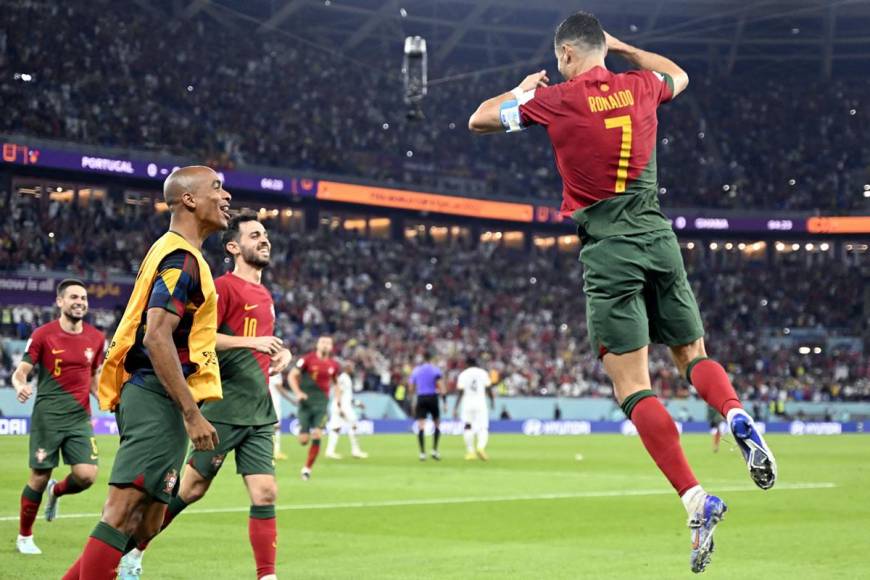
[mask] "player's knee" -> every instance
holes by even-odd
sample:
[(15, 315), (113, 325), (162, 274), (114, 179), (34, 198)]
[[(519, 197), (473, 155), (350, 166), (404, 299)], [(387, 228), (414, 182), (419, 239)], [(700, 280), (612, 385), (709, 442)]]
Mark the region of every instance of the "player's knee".
[(681, 375), (685, 375), (689, 365), (694, 360), (701, 357), (706, 357), (706, 352), (703, 337), (684, 345), (675, 346), (671, 347), (672, 358)]
[(309, 441), (309, 435), (307, 434), (300, 434), (298, 438), (298, 442), (303, 446), (307, 445)]
[(273, 484), (274, 485), (267, 485), (257, 488), (253, 500), (255, 505), (274, 505), (277, 500), (277, 486)]
[(51, 470), (35, 470), (31, 472), (28, 482), (28, 487), (38, 492), (43, 492), (46, 488), (51, 475)]
[(76, 476), (76, 478), (80, 486), (84, 489), (88, 489), (95, 483), (97, 475), (96, 471), (92, 471)]

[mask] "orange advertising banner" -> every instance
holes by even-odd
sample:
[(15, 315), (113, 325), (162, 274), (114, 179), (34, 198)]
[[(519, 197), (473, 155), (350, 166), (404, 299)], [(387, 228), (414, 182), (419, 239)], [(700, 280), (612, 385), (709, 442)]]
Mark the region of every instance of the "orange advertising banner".
[(870, 216), (845, 216), (841, 217), (812, 217), (807, 220), (807, 231), (811, 233), (824, 234), (870, 234)]
[(370, 186), (327, 181), (319, 181), (316, 197), (321, 200), (378, 206), (417, 211), (423, 211), (479, 218), (523, 222), (532, 222), (534, 218), (534, 207), (530, 204), (491, 201), (469, 198)]

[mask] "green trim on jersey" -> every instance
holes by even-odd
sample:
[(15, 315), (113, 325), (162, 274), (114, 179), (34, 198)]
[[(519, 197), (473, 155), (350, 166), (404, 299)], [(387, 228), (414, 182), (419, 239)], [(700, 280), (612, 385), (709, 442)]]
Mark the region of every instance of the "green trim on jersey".
[(328, 400), (328, 396), (323, 392), (307, 371), (302, 371), (299, 383), (300, 385), (300, 390), (309, 396), (309, 400), (316, 399)]
[[(202, 408), (203, 416), (210, 421), (239, 426), (249, 426), (270, 425), (277, 422), (277, 414), (273, 404), (266, 378), (252, 350), (247, 348), (236, 348), (218, 352), (223, 395), (221, 400), (205, 403)], [(221, 334), (235, 335), (225, 323), (218, 329)]]
[(575, 211), (571, 217), (578, 224), (580, 237), (584, 244), (593, 241), (616, 236), (636, 234), (671, 229), (670, 223), (660, 209), (657, 192), (648, 190), (633, 194), (625, 194), (599, 201), (588, 207)]
[(90, 422), (90, 416), (88, 412), (71, 393), (65, 390), (55, 379), (50, 370), (39, 365), (37, 389), (32, 415), (39, 415), (46, 423), (50, 423), (53, 429), (59, 430), (74, 429), (83, 421)]

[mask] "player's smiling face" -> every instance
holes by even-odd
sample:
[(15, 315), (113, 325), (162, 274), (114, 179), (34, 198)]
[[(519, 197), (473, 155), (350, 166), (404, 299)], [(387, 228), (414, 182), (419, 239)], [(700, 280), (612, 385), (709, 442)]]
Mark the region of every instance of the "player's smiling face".
[(81, 321), (87, 315), (88, 307), (87, 291), (84, 287), (77, 285), (71, 285), (64, 288), (63, 293), (57, 297), (56, 303), (63, 316), (73, 322)]
[(268, 233), (261, 222), (254, 220), (239, 223), (239, 239), (238, 243), (242, 258), (247, 264), (261, 269), (267, 267), (270, 263), (271, 244), (268, 238)]
[(212, 231), (226, 230), (230, 217), (229, 211), (231, 196), (224, 188), (220, 176), (212, 170), (201, 182), (194, 193), (197, 201), (196, 213), (199, 220), (211, 226)]

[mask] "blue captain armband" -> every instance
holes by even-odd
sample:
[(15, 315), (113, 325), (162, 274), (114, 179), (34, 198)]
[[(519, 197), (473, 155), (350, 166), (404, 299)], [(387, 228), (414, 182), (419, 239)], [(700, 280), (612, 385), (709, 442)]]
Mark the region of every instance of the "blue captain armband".
[(521, 122), (519, 107), (519, 102), (513, 99), (504, 102), (501, 104), (499, 113), (500, 117), (500, 121), (506, 132), (510, 132), (523, 131), (525, 128)]

